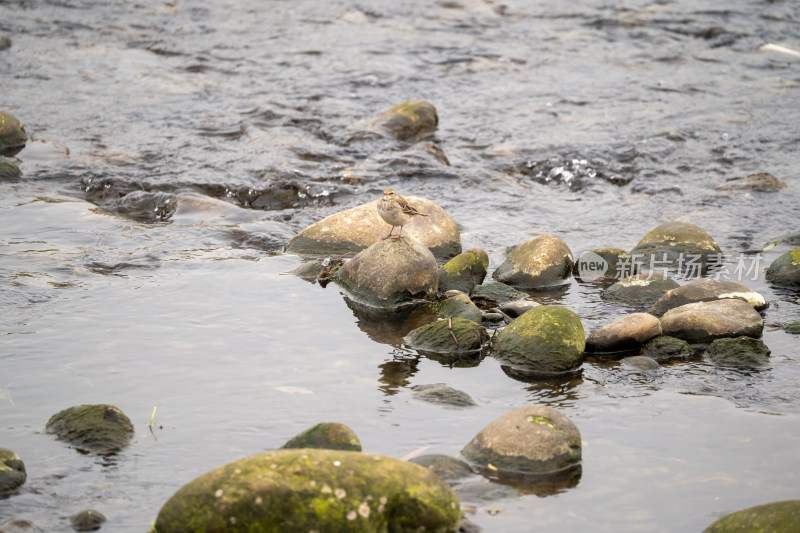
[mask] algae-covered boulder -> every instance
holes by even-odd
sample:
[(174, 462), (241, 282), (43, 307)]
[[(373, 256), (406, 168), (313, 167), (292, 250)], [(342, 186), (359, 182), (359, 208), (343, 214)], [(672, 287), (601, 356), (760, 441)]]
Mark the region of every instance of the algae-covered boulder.
[(768, 173), (756, 173), (743, 178), (735, 178), (727, 181), (715, 187), (715, 190), (722, 191), (744, 191), (767, 192), (777, 192), (789, 186), (786, 182)]
[(724, 299), (707, 302), (700, 302), (684, 305), (670, 310), (661, 319), (662, 330), (664, 334), (683, 339), (691, 343), (708, 343), (718, 338), (743, 336), (756, 337), (761, 336), (764, 323), (760, 314), (744, 301), (736, 299)]
[(554, 235), (542, 235), (533, 238), (514, 248), (501, 265), (492, 274), (493, 279), (512, 286), (527, 289), (537, 289), (564, 285), (571, 274), (573, 263), (573, 256), (565, 242), (560, 238)]
[(638, 274), (627, 277), (617, 282), (603, 292), (601, 298), (608, 300), (617, 301), (633, 307), (646, 308), (652, 305), (669, 290), (679, 287), (678, 283), (670, 278), (666, 278), (661, 274), (650, 273), (648, 274)]
[(638, 265), (632, 261), (632, 257), (627, 251), (617, 248), (596, 248), (578, 255), (573, 266), (573, 275), (582, 281), (605, 281), (617, 279), (636, 274)]
[(5, 181), (9, 181), (17, 179), (21, 176), (21, 171), (13, 161), (4, 158), (0, 158), (0, 182)]
[(4, 497), (10, 494), (26, 481), (26, 471), (23, 462), (17, 454), (10, 450), (0, 446), (0, 497)]
[(727, 515), (716, 521), (703, 532), (706, 533), (795, 533), (800, 531), (800, 500), (790, 500), (786, 501), (775, 502), (748, 508)]
[(473, 473), (468, 463), (456, 458), (440, 454), (425, 454), (408, 460), (410, 462), (422, 466), (430, 470), (446, 481), (452, 481), (461, 479), (472, 476)]
[(546, 305), (533, 308), (511, 322), (495, 339), (493, 354), (499, 360), (515, 369), (525, 372), (547, 375), (575, 370), (582, 364), (585, 345), (585, 333), (579, 317), (573, 312), (562, 307)]
[(795, 248), (779, 257), (771, 263), (766, 273), (766, 279), (776, 285), (786, 287), (800, 287), (800, 248)]
[(103, 514), (95, 510), (90, 509), (79, 512), (70, 517), (70, 526), (76, 531), (84, 532), (85, 531), (94, 531), (100, 529), (102, 525), (107, 519)]
[(134, 434), (134, 428), (128, 417), (119, 409), (110, 405), (101, 404), (97, 405), (82, 405), (68, 408), (52, 416), (46, 425), (46, 432), (55, 434), (58, 439), (66, 441), (80, 451), (88, 452), (113, 451), (128, 445)]
[(346, 425), (339, 423), (320, 423), (295, 436), (282, 446), (283, 449), (308, 448), (312, 448), (338, 450), (361, 451), (362, 449), (360, 441), (354, 431)]
[[(293, 237), (286, 246), (286, 252), (299, 254), (350, 256), (380, 241), (389, 234), (391, 227), (381, 219), (377, 211), (377, 200), (333, 214), (312, 224)], [(414, 216), (403, 228), (403, 236), (417, 240), (439, 258), (450, 258), (462, 252), (460, 234), (454, 220), (440, 207), (430, 200), (413, 196), (403, 196), (409, 203), (427, 216)]]
[(659, 319), (649, 313), (634, 313), (614, 321), (592, 332), (586, 340), (586, 352), (611, 352), (625, 350), (638, 347), (657, 336), (661, 335), (661, 325)]
[(239, 460), (206, 473), (179, 489), (164, 505), (158, 514), (154, 528), (159, 533), (221, 531), (276, 532), (332, 532), (349, 533), (403, 531), (458, 532), (461, 511), (458, 499), (445, 482), (426, 468), (392, 458), (352, 451), (312, 449), (287, 449), (267, 452)]
[(800, 321), (794, 321), (783, 325), (783, 330), (789, 333), (794, 334), (800, 334)]
[(482, 325), (468, 319), (456, 317), (456, 318), (439, 320), (414, 329), (403, 339), (407, 345), (423, 354), (429, 353), (456, 356), (467, 354), (473, 354), (480, 351), (489, 338), (487, 331)]
[(642, 262), (643, 266), (649, 265), (651, 257), (659, 267), (681, 265), (686, 269), (692, 264), (696, 264), (703, 269), (708, 262), (709, 257), (719, 255), (722, 251), (712, 237), (701, 228), (691, 223), (674, 221), (662, 224), (650, 231), (634, 248), (630, 254), (635, 258), (643, 258)]
[(423, 401), (455, 407), (467, 407), (477, 405), (473, 399), (465, 392), (455, 389), (443, 383), (418, 385), (414, 387), (413, 397)]
[(729, 298), (735, 298), (745, 301), (757, 310), (765, 309), (768, 305), (762, 295), (746, 286), (735, 282), (709, 279), (700, 279), (666, 292), (651, 308), (649, 312), (654, 315), (661, 316), (669, 310), (690, 303)]
[(24, 147), (27, 140), (27, 136), (23, 126), (18, 119), (9, 113), (0, 110), (0, 156), (5, 155), (14, 155)]
[(494, 306), (512, 301), (529, 299), (527, 295), (506, 284), (498, 282), (490, 282), (475, 286), (470, 293), (470, 297), (477, 305)]
[(684, 340), (674, 337), (666, 335), (662, 335), (653, 339), (644, 345), (642, 349), (641, 355), (648, 357), (658, 362), (667, 362), (674, 359), (686, 359), (695, 355), (695, 351), (689, 343)]
[(456, 317), (465, 318), (481, 324), (483, 320), (483, 315), (481, 311), (472, 301), (467, 295), (459, 291), (454, 290), (445, 292), (445, 300), (432, 304), (438, 315), (444, 317)]
[(714, 340), (708, 347), (706, 353), (715, 364), (722, 366), (749, 367), (757, 367), (769, 364), (770, 349), (760, 340), (744, 336), (732, 338), (722, 338)]
[(465, 458), (482, 470), (488, 469), (511, 475), (538, 475), (556, 472), (578, 464), (581, 459), (581, 436), (576, 426), (564, 415), (555, 409), (544, 405), (529, 405), (518, 408), (503, 415), (492, 422), (477, 434), (462, 451)]
[(422, 100), (410, 100), (403, 103), (396, 105), (371, 120), (371, 128), (385, 131), (397, 139), (403, 141), (417, 141), (425, 139), (433, 135), (438, 125), (438, 115), (435, 107), (429, 102)]
[(458, 255), (449, 261), (439, 269), (439, 290), (442, 292), (452, 290), (458, 290), (468, 294), (476, 285), (480, 285), (484, 281), (489, 264), (488, 254), (484, 251), (480, 249), (470, 249)]
[(396, 239), (388, 239), (377, 242), (343, 265), (333, 279), (348, 292), (354, 301), (371, 307), (382, 308), (397, 308), (424, 298), (432, 298), (436, 293), (438, 285), (438, 265), (436, 259), (429, 250), (418, 242), (407, 237)]

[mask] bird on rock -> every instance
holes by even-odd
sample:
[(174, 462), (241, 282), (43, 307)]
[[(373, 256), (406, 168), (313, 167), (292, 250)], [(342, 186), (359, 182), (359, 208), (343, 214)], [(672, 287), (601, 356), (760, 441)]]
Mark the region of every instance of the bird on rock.
[[(399, 195), (391, 188), (385, 188), (383, 197), (378, 201), (377, 210), (382, 219), (388, 224), (392, 226), (389, 234), (384, 239), (391, 237), (397, 239), (401, 238), (403, 226), (409, 222), (413, 216), (428, 216), (410, 205), (406, 199)], [(392, 234), (394, 227), (400, 227), (400, 231), (398, 235), (394, 236)]]

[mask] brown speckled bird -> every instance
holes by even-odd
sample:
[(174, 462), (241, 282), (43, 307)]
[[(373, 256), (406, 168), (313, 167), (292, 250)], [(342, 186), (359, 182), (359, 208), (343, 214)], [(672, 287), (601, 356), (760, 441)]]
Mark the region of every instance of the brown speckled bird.
[[(423, 216), (429, 216), (420, 212), (406, 201), (403, 197), (399, 195), (391, 188), (385, 188), (383, 197), (378, 201), (377, 208), (378, 213), (384, 221), (392, 226), (389, 234), (384, 239), (391, 237), (398, 239), (401, 238), (403, 226), (408, 223), (411, 218), (416, 215)], [(393, 229), (398, 226), (400, 227), (400, 233), (396, 236), (392, 235)]]

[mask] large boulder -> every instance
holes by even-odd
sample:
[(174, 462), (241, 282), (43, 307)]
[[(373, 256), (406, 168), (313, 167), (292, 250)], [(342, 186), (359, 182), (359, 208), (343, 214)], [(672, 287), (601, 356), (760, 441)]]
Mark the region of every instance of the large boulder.
[(634, 313), (614, 321), (592, 332), (586, 340), (586, 352), (614, 352), (637, 348), (655, 337), (661, 335), (661, 325), (659, 319), (649, 313)]
[(458, 498), (443, 480), (423, 467), (388, 457), (351, 451), (312, 449), (289, 449), (267, 452), (239, 460), (206, 473), (179, 489), (160, 509), (153, 530), (163, 533), (194, 531), (237, 531), (264, 532), (279, 531), (308, 532), (313, 531), (351, 533), (397, 531), (458, 532), (461, 511)]
[(310, 448), (338, 450), (361, 451), (362, 449), (360, 441), (354, 431), (346, 425), (339, 423), (320, 423), (295, 436), (282, 446), (283, 449)]
[(378, 241), (346, 263), (339, 269), (334, 278), (350, 295), (354, 301), (371, 307), (382, 308), (396, 308), (416, 301), (422, 298), (431, 298), (436, 295), (438, 284), (438, 265), (436, 259), (428, 249), (413, 239), (404, 237), (397, 239), (389, 239)]
[(26, 481), (26, 471), (23, 462), (17, 454), (10, 450), (0, 446), (0, 497), (4, 497), (10, 494)]
[(661, 274), (651, 273), (647, 274), (638, 274), (627, 277), (615, 283), (601, 294), (602, 299), (617, 301), (633, 307), (646, 308), (650, 306), (670, 290), (679, 287), (678, 283), (670, 278), (666, 278)]
[[(316, 255), (353, 255), (381, 240), (389, 234), (391, 228), (377, 213), (377, 200), (333, 214), (312, 224), (293, 237), (286, 246), (286, 251), (290, 253)], [(403, 196), (409, 203), (427, 216), (415, 216), (403, 227), (402, 235), (416, 240), (431, 250), (436, 257), (447, 258), (455, 256), (461, 252), (461, 241), (459, 232), (455, 222), (443, 209), (430, 200), (413, 196)]]
[(714, 340), (707, 348), (706, 353), (715, 364), (722, 366), (747, 367), (756, 367), (766, 365), (769, 363), (770, 350), (761, 340), (743, 336), (732, 338), (722, 338)]
[(128, 445), (134, 434), (134, 428), (129, 418), (119, 409), (110, 405), (101, 404), (97, 405), (82, 405), (68, 408), (52, 416), (46, 425), (46, 432), (55, 434), (58, 439), (66, 441), (80, 451), (89, 452), (112, 452)]
[(476, 285), (480, 285), (484, 280), (486, 276), (489, 263), (488, 253), (480, 249), (470, 249), (458, 255), (442, 266), (439, 270), (439, 290), (442, 292), (452, 290), (458, 290), (468, 294)]
[(647, 266), (651, 259), (659, 266), (680, 266), (687, 269), (693, 264), (698, 265), (698, 270), (703, 270), (709, 261), (710, 257), (721, 254), (721, 249), (711, 236), (701, 228), (693, 224), (685, 222), (672, 221), (660, 225), (652, 230), (641, 239), (631, 252), (635, 259), (642, 259), (642, 265)]
[(743, 336), (760, 337), (763, 330), (764, 323), (760, 314), (744, 301), (736, 299), (724, 299), (707, 302), (700, 302), (684, 305), (670, 310), (661, 319), (662, 330), (664, 334), (683, 339), (691, 343), (708, 343), (718, 338)]
[(709, 279), (701, 279), (668, 291), (651, 307), (649, 312), (654, 315), (661, 316), (669, 310), (690, 303), (729, 298), (741, 299), (751, 305), (755, 310), (765, 309), (768, 305), (762, 295), (746, 286), (735, 282)]
[(542, 235), (533, 238), (514, 248), (503, 263), (493, 272), (492, 277), (496, 280), (506, 284), (524, 289), (538, 289), (564, 285), (570, 277), (573, 265), (573, 256), (565, 242), (560, 238), (554, 235)]
[(5, 155), (14, 155), (22, 149), (27, 141), (27, 136), (23, 126), (18, 119), (9, 113), (0, 110), (0, 156)]
[(371, 128), (385, 131), (397, 139), (403, 141), (418, 141), (431, 137), (437, 128), (438, 122), (438, 115), (435, 106), (425, 100), (410, 100), (403, 103), (396, 105), (372, 119), (370, 124)]
[(775, 502), (748, 508), (726, 515), (716, 521), (706, 529), (703, 533), (795, 533), (800, 531), (800, 500), (790, 500), (786, 501)]
[(800, 248), (796, 248), (775, 259), (766, 271), (766, 279), (775, 285), (787, 287), (800, 287)]

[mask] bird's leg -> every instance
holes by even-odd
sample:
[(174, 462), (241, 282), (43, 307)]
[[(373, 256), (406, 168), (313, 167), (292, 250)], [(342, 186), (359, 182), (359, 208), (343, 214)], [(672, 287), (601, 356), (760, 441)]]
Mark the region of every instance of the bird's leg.
[(391, 237), (393, 232), (394, 226), (390, 226), (390, 233), (385, 237), (381, 239), (384, 240), (385, 240)]

